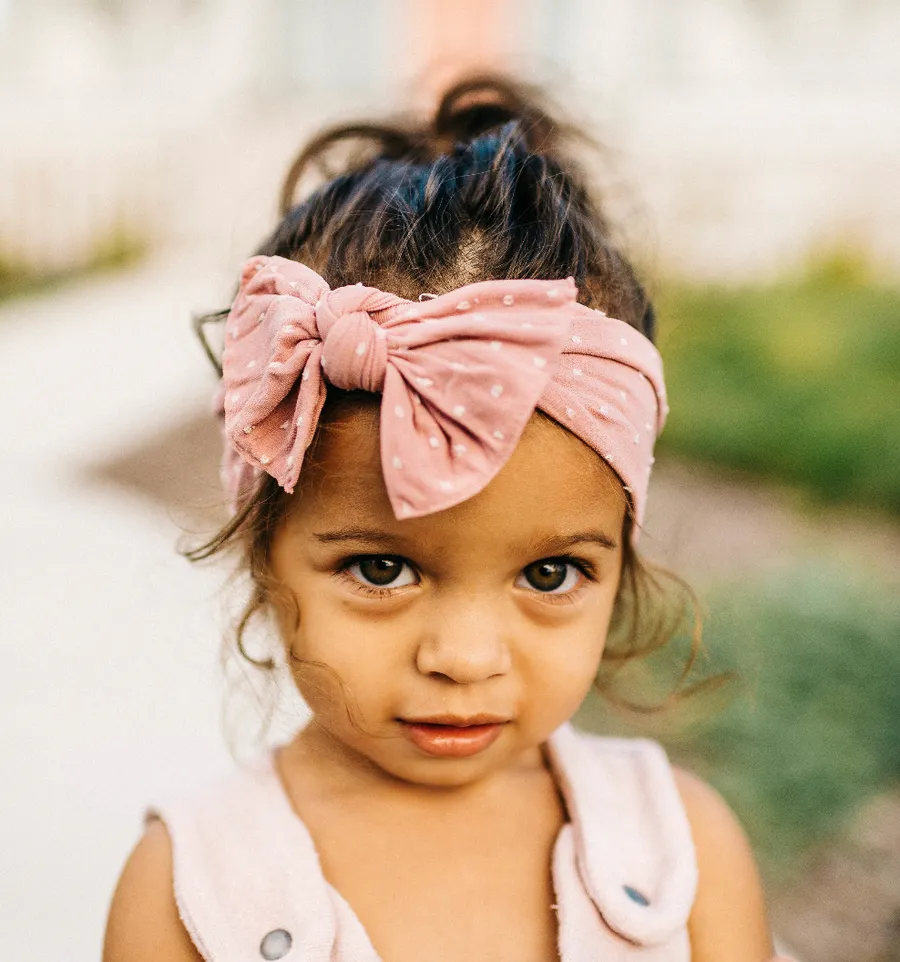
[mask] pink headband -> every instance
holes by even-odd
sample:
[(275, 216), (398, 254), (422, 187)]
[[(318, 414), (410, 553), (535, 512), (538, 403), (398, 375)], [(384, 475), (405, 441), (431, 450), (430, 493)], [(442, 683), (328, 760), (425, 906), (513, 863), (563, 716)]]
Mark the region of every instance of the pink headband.
[(256, 468), (271, 474), (288, 493), (294, 490), (326, 396), (326, 380), (336, 387), (382, 393), (380, 432), (382, 469), (391, 504), (397, 518), (413, 518), (448, 508), (480, 492), (508, 461), (532, 413), (539, 408), (591, 447), (614, 469), (631, 497), (638, 527), (642, 523), (654, 443), (668, 414), (660, 355), (650, 341), (630, 325), (578, 304), (574, 280), (493, 280), (472, 284), (419, 303), (359, 284), (333, 290), (312, 269), (286, 258), (257, 256), (244, 265), (239, 291), (227, 319), (222, 381), (215, 405), (224, 422), (223, 482), (234, 506), (246, 496)]

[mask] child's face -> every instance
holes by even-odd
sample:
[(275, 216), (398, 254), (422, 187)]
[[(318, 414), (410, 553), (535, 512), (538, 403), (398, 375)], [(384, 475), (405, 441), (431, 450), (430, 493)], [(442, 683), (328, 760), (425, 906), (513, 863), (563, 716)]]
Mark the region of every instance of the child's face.
[[(296, 683), (321, 728), (345, 757), (412, 783), (461, 786), (522, 760), (573, 714), (596, 678), (620, 577), (625, 500), (621, 485), (608, 467), (578, 439), (540, 417), (533, 417), (510, 461), (481, 493), (456, 507), (421, 518), (399, 521), (393, 516), (381, 476), (377, 406), (364, 404), (346, 411), (327, 430), (272, 546), (272, 573), (295, 594), (301, 615), (296, 635), (284, 617), (285, 643), (296, 658), (312, 664), (295, 668)], [(460, 732), (461, 723), (486, 715), (498, 724)], [(449, 727), (412, 726), (410, 721), (454, 721)]]

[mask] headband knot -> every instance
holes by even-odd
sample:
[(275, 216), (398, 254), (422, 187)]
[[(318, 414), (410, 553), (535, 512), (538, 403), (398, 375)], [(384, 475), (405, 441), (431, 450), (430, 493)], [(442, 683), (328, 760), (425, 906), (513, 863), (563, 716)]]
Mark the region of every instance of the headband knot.
[(322, 340), (321, 366), (331, 384), (342, 389), (382, 392), (385, 380), (388, 354), (386, 334), (365, 308), (373, 293), (372, 289), (356, 286), (340, 288), (324, 294), (316, 304), (316, 325)]

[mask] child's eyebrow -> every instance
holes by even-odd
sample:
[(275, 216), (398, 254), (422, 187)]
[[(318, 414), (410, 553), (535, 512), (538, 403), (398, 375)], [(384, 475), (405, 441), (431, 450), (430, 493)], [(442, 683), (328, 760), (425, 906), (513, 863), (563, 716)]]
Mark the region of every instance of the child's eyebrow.
[[(538, 554), (546, 554), (560, 553), (577, 544), (593, 543), (608, 549), (616, 549), (617, 541), (601, 530), (590, 530), (566, 535), (534, 539), (528, 546), (529, 551)], [(313, 537), (321, 543), (348, 542), (360, 542), (384, 544), (398, 546), (405, 543), (405, 539), (400, 536), (376, 529), (339, 529), (332, 532), (314, 532)]]
[(547, 553), (562, 552), (577, 544), (594, 543), (608, 549), (615, 549), (619, 543), (612, 537), (601, 530), (590, 530), (574, 533), (570, 535), (552, 536), (542, 539), (538, 539), (531, 543), (530, 547), (534, 552)]
[(400, 536), (376, 529), (363, 529), (349, 528), (326, 532), (314, 532), (313, 536), (318, 542), (328, 543), (349, 541), (362, 542), (373, 542), (395, 544), (403, 543), (404, 539)]

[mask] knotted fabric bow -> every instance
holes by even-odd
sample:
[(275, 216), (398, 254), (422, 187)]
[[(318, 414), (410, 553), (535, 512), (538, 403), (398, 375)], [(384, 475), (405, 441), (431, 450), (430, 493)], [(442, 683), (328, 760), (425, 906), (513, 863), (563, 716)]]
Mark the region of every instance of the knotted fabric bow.
[(413, 302), (362, 284), (331, 290), (323, 278), (306, 266), (284, 258), (257, 256), (244, 265), (239, 291), (227, 319), (222, 380), (215, 404), (224, 421), (223, 481), (234, 507), (240, 507), (258, 470), (269, 472), (288, 493), (294, 491), (326, 397), (326, 381), (336, 387), (381, 393), (380, 436), (382, 469), (390, 502), (397, 518), (411, 518), (446, 509), (480, 492), (508, 461), (530, 417), (538, 407), (594, 449), (613, 468), (630, 494), (638, 528), (642, 520), (654, 444), (667, 413), (661, 358), (652, 343), (629, 325), (578, 304), (574, 280), (493, 280), (472, 284), (422, 302)]

